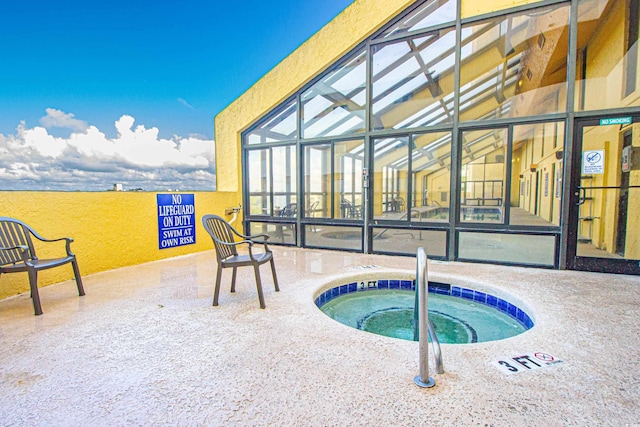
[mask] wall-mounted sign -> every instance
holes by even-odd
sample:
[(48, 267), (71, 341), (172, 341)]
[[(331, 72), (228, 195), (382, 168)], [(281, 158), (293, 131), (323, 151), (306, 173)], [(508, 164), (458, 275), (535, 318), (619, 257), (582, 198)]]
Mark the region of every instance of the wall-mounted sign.
[(192, 244), (196, 244), (195, 235), (195, 219), (194, 194), (157, 194), (159, 249), (163, 249)]
[(548, 197), (549, 195), (549, 173), (547, 172), (545, 172), (544, 179), (544, 197)]
[(527, 353), (512, 357), (505, 357), (500, 360), (494, 361), (493, 364), (504, 373), (511, 374), (524, 372), (552, 366), (558, 364), (563, 363), (563, 361), (550, 354), (542, 352), (535, 352), (531, 353)]
[(618, 117), (616, 118), (601, 118), (600, 120), (600, 124), (601, 126), (608, 125), (627, 125), (632, 123), (632, 117)]
[(622, 172), (627, 172), (631, 171), (632, 163), (631, 159), (633, 152), (632, 146), (625, 146), (622, 151), (622, 155), (621, 164)]
[(593, 150), (589, 151), (583, 151), (582, 172), (583, 175), (602, 174), (604, 173), (604, 166), (605, 154), (604, 150)]

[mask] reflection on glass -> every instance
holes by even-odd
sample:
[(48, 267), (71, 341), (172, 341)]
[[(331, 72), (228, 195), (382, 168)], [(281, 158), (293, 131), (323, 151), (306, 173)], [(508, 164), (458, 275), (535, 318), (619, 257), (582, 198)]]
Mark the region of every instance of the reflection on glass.
[[(582, 136), (583, 140), (581, 171), (590, 170), (581, 176), (580, 205), (579, 204), (577, 255), (586, 257), (613, 258), (635, 260), (640, 259), (640, 240), (638, 236), (640, 229), (640, 188), (634, 188), (640, 181), (640, 170), (637, 165), (621, 162), (618, 154), (634, 148), (634, 140), (640, 132), (640, 125), (636, 123), (624, 129), (617, 125), (584, 127)], [(602, 162), (590, 162), (596, 167), (585, 167), (585, 162), (599, 155)]]
[(362, 228), (358, 227), (343, 227), (324, 225), (309, 225), (305, 227), (305, 246), (312, 247), (325, 248), (346, 249), (362, 251), (362, 243), (363, 237), (362, 232)]
[(373, 218), (383, 220), (408, 220), (408, 168), (409, 146), (409, 136), (378, 139), (374, 140), (373, 194)]
[(531, 116), (565, 111), (569, 5), (542, 8), (499, 17), (463, 26), (461, 56), (460, 121)]
[(304, 171), (305, 213), (313, 211), (313, 216), (326, 218), (331, 217), (331, 200), (328, 196), (331, 191), (331, 144), (319, 144), (321, 145), (306, 146), (304, 153), (305, 164)]
[(268, 234), (270, 237), (269, 242), (274, 243), (296, 245), (296, 224), (279, 224), (269, 223), (251, 222), (249, 226), (249, 235), (264, 234)]
[(411, 210), (411, 221), (425, 221), (448, 222), (449, 218), (450, 192), (451, 142), (452, 142), (451, 133), (447, 132), (435, 132), (415, 136), (412, 151), (413, 203)]
[(401, 35), (415, 31), (422, 30), (432, 26), (454, 21), (456, 17), (456, 0), (429, 0), (415, 10), (383, 32), (378, 38), (384, 38)]
[(453, 117), (453, 105), (455, 34), (454, 27), (413, 38), (381, 45), (373, 46), (372, 130), (394, 128), (410, 128), (451, 122)]
[(334, 191), (336, 192), (334, 202), (334, 218), (359, 219), (363, 218), (362, 193), (362, 172), (363, 164), (364, 144), (364, 140), (354, 140), (337, 143), (334, 146)]
[(482, 233), (476, 232), (459, 232), (459, 260), (473, 260), (523, 264), (529, 265), (554, 266), (556, 236), (514, 234)]
[(282, 105), (282, 106), (276, 113), (271, 116), (266, 118), (260, 125), (245, 136), (245, 143), (250, 144), (259, 144), (291, 140), (295, 140), (297, 128), (296, 110), (296, 104), (294, 100)]
[(296, 150), (295, 146), (287, 146), (285, 147), (276, 147), (272, 148), (273, 164), (278, 165), (273, 170), (273, 183), (272, 188), (274, 208), (274, 215), (284, 217), (296, 217), (297, 210), (296, 197), (296, 181), (295, 177), (296, 169)]
[(507, 129), (496, 128), (463, 132), (462, 137), (463, 148), (462, 157), (460, 203), (460, 222), (477, 222), (504, 223), (503, 209), (504, 203), (504, 186), (506, 178), (506, 169), (505, 148), (507, 144)]
[(424, 247), (428, 256), (441, 257), (446, 257), (447, 231), (406, 229), (373, 228), (373, 252), (395, 253), (415, 255), (419, 247)]
[(638, 0), (623, 1), (607, 0), (580, 0), (578, 7), (578, 39), (576, 87), (576, 110), (593, 110), (633, 106), (640, 106), (640, 99), (638, 95), (638, 82), (640, 82), (640, 59), (638, 53), (638, 36), (640, 24)]
[(360, 51), (336, 70), (331, 72), (302, 94), (303, 138), (344, 135), (360, 132), (364, 132), (364, 125), (366, 94), (366, 70), (365, 51)]
[(564, 122), (548, 122), (515, 126), (513, 133), (510, 208), (510, 216), (509, 223), (513, 225), (538, 226), (559, 226), (562, 191), (562, 177), (564, 130)]
[(265, 150), (255, 150), (247, 151), (248, 160), (247, 162), (248, 172), (249, 204), (249, 215), (270, 215), (271, 211), (270, 194), (270, 185), (269, 185), (271, 165), (269, 153), (271, 152), (266, 148)]

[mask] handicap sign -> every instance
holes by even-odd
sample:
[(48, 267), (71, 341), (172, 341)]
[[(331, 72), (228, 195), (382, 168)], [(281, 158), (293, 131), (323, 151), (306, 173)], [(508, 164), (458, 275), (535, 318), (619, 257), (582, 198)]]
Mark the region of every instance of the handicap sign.
[(604, 166), (605, 154), (604, 150), (592, 150), (583, 152), (582, 171), (582, 175), (600, 174), (604, 174)]

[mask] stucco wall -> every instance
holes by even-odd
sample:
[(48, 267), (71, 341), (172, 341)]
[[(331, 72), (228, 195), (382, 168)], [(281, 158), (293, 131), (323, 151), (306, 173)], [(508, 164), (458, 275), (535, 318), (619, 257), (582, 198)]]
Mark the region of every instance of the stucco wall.
[(535, 1), (529, 0), (489, 0), (485, 1), (471, 0), (462, 0), (461, 11), (461, 15), (462, 19), (506, 9), (528, 4), (535, 3)]
[[(44, 238), (74, 237), (71, 249), (77, 256), (81, 274), (85, 275), (115, 268), (212, 249), (212, 242), (200, 223), (202, 215), (212, 213), (224, 216), (224, 209), (239, 205), (239, 195), (235, 193), (211, 192), (184, 192), (195, 196), (196, 244), (159, 250), (158, 245), (158, 219), (156, 193), (140, 192), (9, 192), (0, 192), (0, 216), (14, 217), (30, 225)], [(0, 298), (27, 291), (29, 287), (26, 273), (2, 274), (0, 278)], [(39, 274), (39, 285), (43, 286), (73, 278), (72, 269), (70, 265), (43, 271)], [(64, 256), (64, 242), (45, 245), (50, 251), (37, 253), (42, 258), (51, 255)], [(45, 249), (44, 244), (38, 249)]]

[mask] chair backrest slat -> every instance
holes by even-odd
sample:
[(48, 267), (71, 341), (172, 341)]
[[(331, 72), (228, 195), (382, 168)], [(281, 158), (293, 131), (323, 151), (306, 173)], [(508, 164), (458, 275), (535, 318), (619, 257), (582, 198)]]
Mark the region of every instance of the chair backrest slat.
[[(0, 246), (7, 248), (19, 246), (28, 246), (28, 258), (35, 258), (35, 250), (27, 226), (21, 222), (12, 218), (0, 217)], [(0, 265), (14, 264), (22, 261), (21, 251), (18, 248), (13, 250), (0, 252)]]
[(215, 215), (205, 215), (203, 218), (203, 224), (205, 229), (212, 238), (218, 260), (224, 260), (232, 256), (238, 255), (236, 247), (222, 244), (219, 242), (230, 243), (235, 241), (234, 236), (231, 230), (231, 226), (222, 218)]

